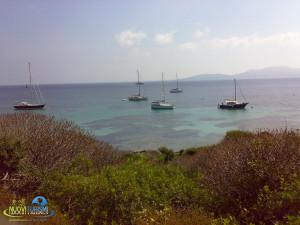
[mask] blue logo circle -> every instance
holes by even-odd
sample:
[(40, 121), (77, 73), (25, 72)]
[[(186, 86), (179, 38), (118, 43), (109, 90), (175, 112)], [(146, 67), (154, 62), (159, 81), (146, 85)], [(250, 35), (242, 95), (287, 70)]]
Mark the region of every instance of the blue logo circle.
[(41, 196), (39, 196), (35, 197), (32, 201), (32, 204), (38, 206), (42, 207), (47, 205), (48, 203), (48, 202), (45, 197)]

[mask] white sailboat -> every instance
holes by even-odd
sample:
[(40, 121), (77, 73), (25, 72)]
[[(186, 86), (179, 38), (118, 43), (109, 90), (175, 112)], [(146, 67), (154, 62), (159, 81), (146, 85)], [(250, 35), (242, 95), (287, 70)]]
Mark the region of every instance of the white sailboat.
[(183, 91), (183, 90), (179, 88), (178, 81), (178, 76), (176, 72), (176, 88), (171, 89), (170, 92), (171, 93), (182, 93)]
[(140, 86), (145, 84), (142, 82), (140, 82), (139, 76), (139, 72), (137, 69), (138, 81), (136, 84), (138, 88), (138, 94), (129, 96), (128, 99), (130, 101), (146, 101), (148, 98), (144, 96), (141, 95), (141, 90)]
[(175, 108), (173, 104), (167, 102), (165, 98), (165, 94), (164, 77), (162, 72), (162, 87), (163, 99), (161, 100), (153, 101), (151, 104), (151, 108), (154, 109), (173, 109)]
[(22, 101), (14, 106), (15, 109), (22, 110), (37, 109), (41, 109), (45, 107), (45, 105), (43, 97), (38, 85), (33, 85), (32, 80), (31, 69), (31, 65), (29, 61), (28, 65), (29, 77), (29, 85), (26, 85), (26, 88), (29, 88), (30, 92), (30, 96), (31, 96), (30, 100), (24, 101)]

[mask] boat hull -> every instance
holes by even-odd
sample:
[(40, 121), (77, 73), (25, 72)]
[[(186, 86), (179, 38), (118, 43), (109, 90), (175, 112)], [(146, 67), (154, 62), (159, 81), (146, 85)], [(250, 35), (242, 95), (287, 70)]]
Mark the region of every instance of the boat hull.
[(157, 103), (155, 102), (151, 104), (151, 109), (158, 110), (171, 110), (175, 108), (174, 105), (170, 104), (162, 103)]
[(131, 101), (146, 101), (149, 99), (147, 97), (141, 96), (132, 96), (128, 97), (128, 100)]
[(172, 89), (171, 88), (170, 93), (182, 93), (184, 91), (180, 89)]
[(239, 109), (245, 109), (245, 107), (249, 104), (247, 103), (237, 103), (239, 104), (230, 105), (222, 104), (218, 106), (220, 109), (234, 109), (232, 110)]
[(31, 105), (16, 105), (15, 104), (14, 109), (19, 110), (30, 110), (39, 109), (43, 109), (45, 106), (45, 104), (35, 104)]
[(174, 108), (174, 106), (151, 106), (151, 109), (156, 110), (173, 110)]

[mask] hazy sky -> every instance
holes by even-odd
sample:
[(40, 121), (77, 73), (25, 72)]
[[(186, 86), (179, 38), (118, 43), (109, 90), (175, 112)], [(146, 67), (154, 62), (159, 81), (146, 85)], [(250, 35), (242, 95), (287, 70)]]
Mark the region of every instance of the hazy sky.
[(35, 80), (41, 83), (102, 82), (115, 81), (130, 81), (136, 79), (136, 69), (139, 69), (143, 80), (159, 80), (161, 72), (165, 72), (167, 79), (173, 79), (177, 71), (181, 78), (202, 73), (236, 73), (251, 69), (273, 66), (283, 66), (300, 67), (300, 0), (162, 0), (135, 0), (29, 0), (0, 0), (0, 84), (9, 84), (24, 83), (28, 61), (32, 62), (32, 72)]

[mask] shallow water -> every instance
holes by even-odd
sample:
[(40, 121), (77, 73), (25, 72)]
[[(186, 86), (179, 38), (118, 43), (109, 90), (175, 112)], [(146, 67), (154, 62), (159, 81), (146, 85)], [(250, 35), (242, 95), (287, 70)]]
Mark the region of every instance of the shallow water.
[[(223, 137), (226, 131), (234, 129), (253, 130), (264, 128), (300, 128), (300, 79), (278, 79), (276, 80), (239, 80), (238, 85), (238, 98), (243, 101), (242, 95), (243, 93), (250, 103), (246, 110), (232, 111), (217, 109), (217, 104), (225, 98), (231, 98), (234, 93), (233, 82), (228, 80), (224, 81), (181, 82), (180, 86), (185, 92), (178, 94), (167, 93), (166, 97), (168, 101), (175, 104), (176, 110), (166, 111), (151, 111), (150, 102), (161, 98), (161, 86), (160, 82), (145, 83), (142, 93), (150, 98), (147, 102), (130, 102), (121, 100), (138, 91), (133, 83), (57, 85), (44, 85), (40, 87), (47, 102), (46, 109), (37, 112), (53, 115), (58, 118), (71, 120), (80, 126), (90, 131), (99, 139), (107, 141), (122, 149), (132, 149), (136, 150), (153, 149), (163, 145), (177, 150), (183, 148), (215, 143)], [(2, 86), (0, 90), (0, 113), (14, 112), (12, 106), (17, 101), (28, 94), (24, 86)], [(166, 91), (175, 86), (175, 82), (166, 82)], [(239, 89), (242, 89), (242, 94)]]

